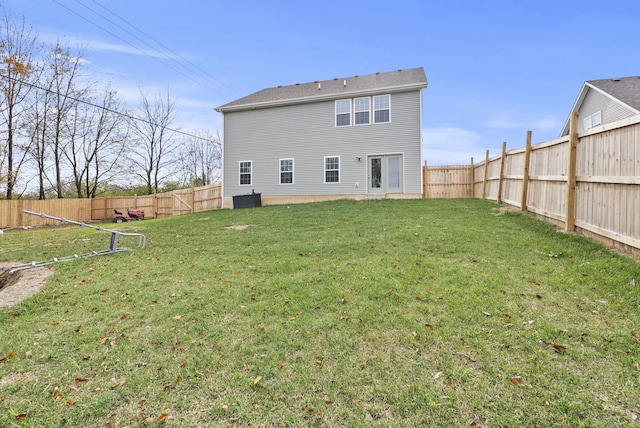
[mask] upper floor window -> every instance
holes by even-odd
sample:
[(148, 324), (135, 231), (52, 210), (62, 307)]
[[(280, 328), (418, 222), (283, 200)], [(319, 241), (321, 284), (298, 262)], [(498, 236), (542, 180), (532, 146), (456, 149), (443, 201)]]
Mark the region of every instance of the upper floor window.
[(239, 164), (239, 185), (252, 185), (252, 161), (241, 161)]
[(390, 122), (390, 95), (379, 95), (373, 97), (374, 111), (374, 123), (383, 123)]
[(293, 184), (293, 159), (280, 159), (280, 184)]
[(339, 183), (339, 172), (340, 158), (337, 156), (332, 156), (330, 157), (325, 157), (325, 183)]
[(602, 113), (603, 112), (599, 111), (593, 114), (589, 115), (587, 115), (583, 120), (583, 126), (584, 130), (587, 130), (593, 127), (598, 126), (602, 124)]
[(355, 119), (354, 121), (355, 125), (366, 124), (370, 123), (370, 97), (364, 97), (362, 98), (354, 98), (354, 107)]
[(351, 113), (351, 99), (345, 100), (336, 100), (335, 104), (336, 120), (336, 126), (350, 126), (351, 122), (350, 123)]

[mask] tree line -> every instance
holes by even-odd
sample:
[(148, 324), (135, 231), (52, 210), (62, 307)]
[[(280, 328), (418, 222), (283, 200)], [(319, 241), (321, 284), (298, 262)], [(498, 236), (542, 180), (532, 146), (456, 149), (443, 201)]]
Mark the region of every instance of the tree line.
[(169, 92), (152, 94), (139, 88), (139, 106), (133, 109), (125, 105), (112, 85), (99, 82), (86, 70), (83, 48), (74, 49), (59, 38), (53, 46), (42, 43), (26, 18), (16, 19), (4, 13), (0, 18), (0, 171), (0, 191), (7, 200), (29, 196), (40, 199), (65, 197), (94, 198), (101, 192), (116, 186), (141, 188), (150, 195), (164, 185), (208, 185), (220, 180), (221, 140), (218, 132), (207, 130), (183, 132), (175, 128), (176, 102)]

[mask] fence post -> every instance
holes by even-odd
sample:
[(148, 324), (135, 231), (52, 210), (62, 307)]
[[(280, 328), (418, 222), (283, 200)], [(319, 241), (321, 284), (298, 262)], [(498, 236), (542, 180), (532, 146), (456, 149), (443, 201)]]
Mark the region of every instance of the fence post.
[(502, 152), (501, 157), (501, 162), (499, 180), (498, 190), (497, 201), (498, 204), (502, 204), (502, 195), (504, 175), (505, 164), (506, 152), (506, 147), (507, 143), (503, 142)]
[(567, 178), (566, 201), (566, 216), (565, 231), (573, 231), (575, 227), (575, 204), (576, 182), (576, 161), (578, 137), (578, 112), (572, 112), (570, 119), (570, 133), (569, 148), (568, 165)]
[(428, 175), (427, 162), (425, 159), (424, 164), (424, 165), (422, 169), (423, 181), (423, 198), (427, 198), (428, 196)]
[(529, 179), (530, 159), (531, 149), (532, 131), (528, 130), (527, 133), (525, 153), (524, 168), (523, 175), (522, 188), (521, 211), (523, 212), (527, 211), (527, 203), (528, 191)]
[(189, 211), (193, 214), (195, 211), (195, 183), (196, 182), (192, 181), (191, 190), (191, 211)]
[(474, 159), (475, 158), (471, 157), (470, 174), (471, 194), (471, 196), (469, 197), (473, 198), (475, 197), (474, 178)]
[(486, 199), (486, 197), (487, 189), (486, 191), (488, 177), (489, 161), (489, 151), (487, 148), (486, 152), (485, 161), (485, 167), (484, 171), (483, 184), (482, 199)]

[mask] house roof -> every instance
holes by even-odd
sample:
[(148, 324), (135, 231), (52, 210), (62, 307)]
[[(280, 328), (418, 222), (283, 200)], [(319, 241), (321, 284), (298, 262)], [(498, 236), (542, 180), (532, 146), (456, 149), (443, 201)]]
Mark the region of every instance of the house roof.
[[(624, 105), (636, 114), (640, 113), (640, 76), (630, 76), (632, 77), (614, 78), (585, 81), (571, 111), (572, 113), (579, 110), (589, 90), (595, 90), (614, 100), (618, 103)], [(565, 136), (569, 134), (569, 119), (568, 117), (561, 132), (560, 136)]]
[(596, 80), (587, 81), (586, 83), (596, 88), (609, 95), (637, 111), (640, 111), (640, 76), (633, 76), (631, 77)]
[(216, 108), (217, 112), (225, 112), (310, 102), (354, 96), (362, 94), (397, 92), (407, 90), (427, 88), (428, 81), (422, 67), (416, 68), (341, 78), (284, 86), (280, 86), (264, 89)]

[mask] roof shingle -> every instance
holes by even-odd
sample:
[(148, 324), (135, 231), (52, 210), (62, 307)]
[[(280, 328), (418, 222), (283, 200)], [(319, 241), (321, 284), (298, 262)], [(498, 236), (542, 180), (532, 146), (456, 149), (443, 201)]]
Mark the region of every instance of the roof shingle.
[(630, 77), (596, 80), (587, 81), (587, 83), (599, 89), (635, 109), (640, 111), (640, 76), (632, 76)]
[(269, 88), (259, 91), (216, 108), (220, 112), (239, 110), (287, 104), (291, 104), (315, 101), (332, 98), (346, 97), (362, 93), (391, 92), (407, 89), (421, 89), (427, 87), (428, 82), (423, 67), (379, 73), (320, 81)]

